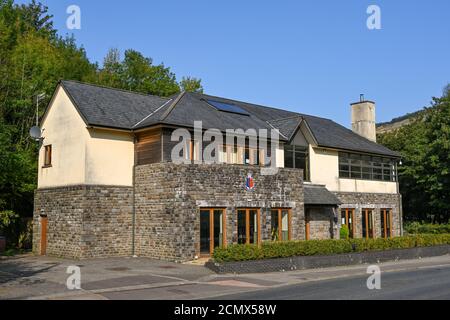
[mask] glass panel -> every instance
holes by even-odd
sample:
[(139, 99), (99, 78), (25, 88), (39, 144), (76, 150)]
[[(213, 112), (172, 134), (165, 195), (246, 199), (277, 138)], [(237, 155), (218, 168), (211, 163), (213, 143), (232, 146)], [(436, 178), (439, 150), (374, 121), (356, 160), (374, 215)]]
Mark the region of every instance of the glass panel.
[(251, 163), (250, 160), (250, 151), (247, 147), (245, 150), (244, 157), (244, 164), (249, 165)]
[(214, 210), (214, 248), (221, 247), (223, 243), (223, 211), (221, 210)]
[(348, 178), (350, 177), (350, 173), (345, 171), (340, 171), (340, 177), (343, 178)]
[(278, 241), (279, 239), (279, 230), (278, 221), (278, 210), (272, 210), (271, 213), (271, 240), (274, 241)]
[(374, 237), (373, 218), (372, 220), (372, 212), (371, 209), (368, 213), (368, 225), (369, 237), (372, 238)]
[(357, 179), (361, 179), (362, 175), (361, 174), (361, 167), (356, 167), (352, 166), (351, 169), (351, 178)]
[(257, 210), (251, 210), (249, 211), (250, 217), (249, 216), (250, 223), (249, 227), (250, 239), (250, 244), (257, 244), (258, 238), (258, 225), (257, 221), (258, 217), (258, 213)]
[(207, 100), (207, 102), (215, 108), (220, 111), (226, 112), (239, 114), (249, 116), (250, 114), (245, 110), (233, 104), (227, 103), (211, 100)]
[(362, 219), (362, 237), (365, 238), (367, 237), (367, 233), (366, 216), (366, 212), (367, 211), (363, 210)]
[(200, 215), (200, 252), (203, 254), (210, 254), (210, 211), (208, 210), (201, 210)]
[(284, 154), (285, 160), (285, 167), (288, 168), (294, 168), (294, 161), (293, 156), (294, 154), (292, 150), (288, 150), (292, 148), (285, 147), (285, 156)]
[(288, 210), (282, 210), (282, 241), (288, 241), (289, 239), (289, 214)]
[(244, 210), (238, 210), (238, 244), (246, 244), (246, 211)]
[(353, 230), (353, 211), (349, 209), (347, 211), (347, 224), (349, 231), (349, 237), (352, 238), (354, 237)]
[(391, 238), (391, 212), (390, 210), (386, 210), (386, 226), (387, 238)]

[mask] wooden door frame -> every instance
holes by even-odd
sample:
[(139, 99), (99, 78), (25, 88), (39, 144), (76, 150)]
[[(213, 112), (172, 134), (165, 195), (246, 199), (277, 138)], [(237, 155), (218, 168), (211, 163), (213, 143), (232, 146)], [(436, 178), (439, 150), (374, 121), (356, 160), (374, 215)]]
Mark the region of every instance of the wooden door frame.
[(388, 238), (387, 227), (387, 217), (389, 214), (389, 238), (392, 238), (393, 233), (392, 226), (392, 209), (384, 208), (386, 209), (381, 209), (381, 215), (383, 219), (383, 223), (384, 233), (383, 231), (382, 237), (386, 239)]
[(40, 237), (40, 254), (41, 256), (45, 256), (46, 255), (47, 247), (47, 243), (48, 223), (48, 217), (46, 216), (41, 216), (40, 219), (41, 234)]
[[(345, 224), (349, 230), (350, 233), (349, 222), (349, 212), (351, 212), (352, 226), (352, 231), (351, 229), (352, 237), (350, 238), (355, 238), (355, 208), (341, 208), (341, 220), (342, 218), (342, 211), (345, 211), (345, 216), (346, 224)], [(341, 224), (342, 226), (342, 223)]]
[(287, 212), (288, 210), (288, 240), (286, 241), (290, 241), (292, 238), (292, 209), (290, 208), (272, 208), (270, 209), (271, 215), (273, 211), (277, 211), (278, 219), (278, 241), (283, 241), (282, 238), (282, 211), (286, 210)]
[[(362, 234), (362, 237), (368, 239), (373, 238), (371, 239), (375, 238), (375, 231), (373, 217), (373, 209), (371, 209), (365, 208), (367, 209), (362, 209), (362, 217), (364, 218), (366, 226), (366, 235)], [(370, 233), (369, 226), (369, 216), (370, 214), (370, 219), (372, 223), (372, 230)], [(372, 237), (369, 236), (371, 235)]]
[(238, 231), (239, 229), (239, 221), (238, 217), (239, 211), (245, 211), (246, 234), (246, 244), (250, 244), (250, 211), (256, 211), (257, 213), (257, 231), (258, 235), (257, 237), (256, 244), (259, 245), (261, 244), (261, 209), (259, 208), (238, 208), (236, 209), (237, 227)]
[(227, 246), (227, 235), (226, 228), (227, 230), (226, 217), (226, 208), (200, 208), (199, 213), (200, 217), (202, 211), (209, 211), (209, 222), (210, 226), (209, 231), (209, 245), (210, 247), (209, 254), (202, 253), (200, 248), (200, 256), (207, 257), (211, 256), (213, 253), (215, 248), (214, 247), (214, 211), (222, 210), (222, 224), (223, 228), (222, 233), (223, 237), (222, 242), (222, 246), (226, 248)]

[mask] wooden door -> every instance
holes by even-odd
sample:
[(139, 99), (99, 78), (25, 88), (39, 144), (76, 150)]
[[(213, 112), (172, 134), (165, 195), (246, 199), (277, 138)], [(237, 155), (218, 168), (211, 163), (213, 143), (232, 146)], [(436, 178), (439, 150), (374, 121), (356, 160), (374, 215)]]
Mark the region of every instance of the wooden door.
[(42, 255), (46, 255), (47, 241), (47, 234), (48, 222), (48, 218), (46, 217), (41, 217), (41, 239), (40, 243), (41, 247), (41, 251), (40, 254)]

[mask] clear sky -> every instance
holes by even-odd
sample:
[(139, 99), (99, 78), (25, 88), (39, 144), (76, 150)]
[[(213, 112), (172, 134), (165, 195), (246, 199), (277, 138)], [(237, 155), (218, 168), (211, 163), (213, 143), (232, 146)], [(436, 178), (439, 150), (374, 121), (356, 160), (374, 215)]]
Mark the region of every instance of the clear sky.
[[(286, 1), (244, 0), (130, 0), (126, 1), (86, 0), (41, 0), (54, 16), (55, 25), (62, 35), (74, 33), (78, 43), (84, 46), (90, 59), (101, 63), (109, 48), (115, 47), (122, 50), (133, 48), (154, 59), (155, 63), (165, 62), (179, 78), (190, 75), (201, 78), (206, 93), (330, 118), (346, 126), (350, 124), (350, 103), (359, 100), (359, 94), (364, 93), (366, 98), (377, 102), (377, 121), (382, 122), (429, 105), (432, 96), (440, 96), (445, 85), (450, 82), (450, 0), (444, 0), (307, 0)], [(368, 5), (377, 4), (381, 10), (381, 30), (369, 30), (366, 25)], [(73, 4), (81, 8), (81, 30), (67, 30), (67, 7)]]

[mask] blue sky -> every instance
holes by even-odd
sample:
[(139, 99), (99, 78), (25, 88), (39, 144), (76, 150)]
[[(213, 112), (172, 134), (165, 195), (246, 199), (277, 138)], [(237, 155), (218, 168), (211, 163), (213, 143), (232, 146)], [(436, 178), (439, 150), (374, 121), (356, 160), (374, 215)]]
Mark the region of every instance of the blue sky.
[[(130, 0), (126, 1), (42, 0), (54, 16), (55, 25), (62, 35), (74, 33), (78, 43), (84, 46), (91, 60), (101, 62), (109, 48), (115, 47), (122, 50), (133, 48), (154, 59), (155, 63), (164, 62), (179, 77), (191, 75), (202, 79), (206, 93), (331, 118), (348, 127), (350, 123), (350, 103), (358, 100), (361, 92), (368, 98), (377, 102), (377, 121), (385, 121), (429, 105), (432, 96), (440, 96), (445, 85), (450, 82), (450, 0), (395, 0), (339, 0), (292, 1), (236, 0), (217, 1), (207, 0)], [(73, 3), (81, 8), (81, 30), (67, 30), (66, 25), (66, 8)], [(366, 27), (367, 7), (373, 3), (381, 8), (382, 30), (370, 30)]]

